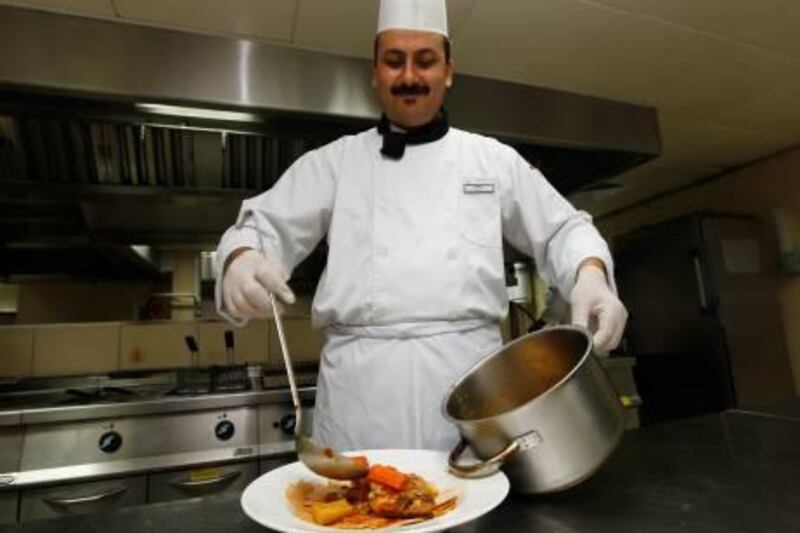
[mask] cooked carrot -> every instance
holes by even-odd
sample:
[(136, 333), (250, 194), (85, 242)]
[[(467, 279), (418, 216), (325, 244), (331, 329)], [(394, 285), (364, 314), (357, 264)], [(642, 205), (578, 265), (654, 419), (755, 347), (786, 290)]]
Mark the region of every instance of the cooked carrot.
[(363, 465), (364, 468), (368, 470), (369, 466), (368, 460), (366, 456), (355, 456), (350, 458), (352, 459)]
[(369, 481), (379, 483), (395, 490), (403, 490), (408, 480), (407, 476), (390, 466), (380, 465), (373, 465), (370, 469), (367, 478)]

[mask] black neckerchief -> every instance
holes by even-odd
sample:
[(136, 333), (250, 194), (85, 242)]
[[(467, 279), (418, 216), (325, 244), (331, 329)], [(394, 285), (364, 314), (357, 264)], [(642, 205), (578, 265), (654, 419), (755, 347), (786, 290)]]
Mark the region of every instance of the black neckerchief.
[(382, 115), (377, 128), (379, 133), (383, 136), (383, 144), (380, 152), (385, 156), (392, 159), (401, 159), (404, 154), (406, 145), (411, 145), (422, 144), (435, 141), (442, 138), (449, 131), (449, 125), (446, 113), (443, 108), (432, 121), (423, 125), (402, 131), (393, 131), (390, 123), (385, 114)]

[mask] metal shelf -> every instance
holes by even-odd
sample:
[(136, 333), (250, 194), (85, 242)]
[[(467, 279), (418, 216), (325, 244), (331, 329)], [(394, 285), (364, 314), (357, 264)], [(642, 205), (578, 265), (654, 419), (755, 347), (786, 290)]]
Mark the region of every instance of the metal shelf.
[(239, 201), (262, 191), (253, 189), (200, 188), (172, 186), (112, 184), (101, 184), (24, 180), (0, 180), (0, 199), (16, 200), (35, 199), (61, 201), (70, 201), (94, 198), (143, 197), (154, 197), (164, 202), (174, 201), (183, 202), (193, 199), (199, 201), (223, 201), (234, 200)]

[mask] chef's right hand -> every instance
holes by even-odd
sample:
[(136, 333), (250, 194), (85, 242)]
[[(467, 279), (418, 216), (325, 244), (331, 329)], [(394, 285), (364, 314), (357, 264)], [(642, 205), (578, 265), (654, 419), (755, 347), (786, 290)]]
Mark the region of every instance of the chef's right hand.
[(240, 319), (261, 318), (271, 316), (271, 307), (269, 301), (269, 292), (273, 293), (281, 302), (291, 306), (295, 301), (295, 297), (285, 281), (287, 277), (279, 265), (254, 249), (245, 249), (241, 251), (235, 251), (233, 259), (229, 261), (224, 273), (222, 290), (225, 307), (230, 314)]

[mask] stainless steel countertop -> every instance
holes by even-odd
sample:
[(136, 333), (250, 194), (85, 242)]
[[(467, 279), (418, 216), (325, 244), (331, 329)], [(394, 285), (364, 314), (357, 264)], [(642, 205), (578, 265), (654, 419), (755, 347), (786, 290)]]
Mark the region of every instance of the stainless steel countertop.
[[(782, 531), (800, 531), (800, 458), (797, 453), (800, 442), (800, 422), (785, 417), (767, 416), (732, 411), (725, 413), (665, 423), (627, 432), (618, 448), (607, 463), (589, 480), (574, 488), (557, 494), (533, 496), (511, 495), (496, 509), (472, 522), (453, 528), (452, 532), (471, 533), (483, 531), (575, 533), (589, 531), (601, 533), (700, 531), (712, 533)], [(246, 516), (242, 510), (239, 493), (228, 493), (223, 495), (150, 504), (110, 512), (29, 523), (9, 530), (31, 533), (138, 533), (144, 531), (172, 531), (180, 524), (182, 530), (197, 532), (259, 533), (269, 531)]]
[(22, 410), (12, 410), (10, 411), (0, 411), (0, 427), (9, 426), (16, 426), (21, 425), (21, 420)]

